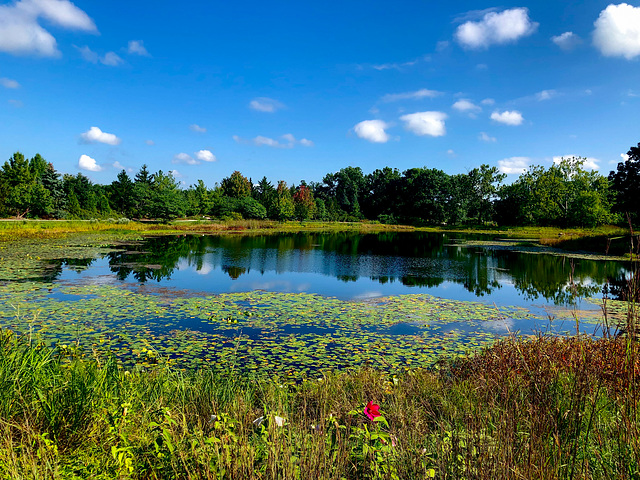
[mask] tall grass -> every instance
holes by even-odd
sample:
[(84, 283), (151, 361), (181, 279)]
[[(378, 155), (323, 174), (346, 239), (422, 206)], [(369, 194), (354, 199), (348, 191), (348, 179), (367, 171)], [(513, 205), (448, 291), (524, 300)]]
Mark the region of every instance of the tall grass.
[[(112, 359), (86, 359), (64, 351), (54, 351), (4, 331), (0, 336), (0, 474), (5, 478), (303, 478), (637, 478), (640, 473), (640, 440), (637, 405), (638, 345), (631, 337), (591, 338), (538, 338), (530, 342), (509, 338), (469, 358), (442, 363), (437, 371), (415, 370), (395, 377), (368, 369), (349, 375), (337, 373), (293, 386), (270, 382), (257, 382), (209, 371), (180, 372), (160, 365), (149, 371), (125, 371)], [(362, 412), (368, 400), (380, 404), (385, 421), (371, 422)]]

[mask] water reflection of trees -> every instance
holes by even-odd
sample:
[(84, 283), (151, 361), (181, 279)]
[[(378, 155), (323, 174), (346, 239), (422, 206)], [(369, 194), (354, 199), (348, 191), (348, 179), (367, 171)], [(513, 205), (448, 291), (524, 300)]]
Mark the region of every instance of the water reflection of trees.
[(45, 264), (42, 275), (38, 279), (45, 282), (51, 282), (59, 277), (62, 273), (65, 266), (69, 270), (75, 271), (79, 273), (85, 270), (94, 263), (95, 258), (64, 258), (60, 259), (56, 259), (48, 260)]
[(186, 265), (198, 271), (221, 269), (234, 280), (253, 270), (262, 273), (273, 271), (277, 273), (296, 272), (320, 273), (349, 283), (364, 277), (383, 283), (398, 281), (407, 286), (434, 287), (447, 282), (456, 282), (477, 296), (489, 295), (505, 283), (512, 283), (525, 298), (532, 300), (540, 297), (559, 304), (568, 303), (575, 294), (582, 297), (595, 295), (608, 279), (624, 275), (625, 269), (621, 263), (583, 260), (570, 261), (563, 257), (529, 254), (479, 248), (467, 248), (453, 244), (449, 235), (419, 232), (390, 232), (379, 234), (335, 233), (298, 233), (252, 236), (188, 236), (151, 238), (142, 243), (108, 254), (110, 269), (122, 280), (131, 276), (140, 282), (170, 278), (179, 266)]

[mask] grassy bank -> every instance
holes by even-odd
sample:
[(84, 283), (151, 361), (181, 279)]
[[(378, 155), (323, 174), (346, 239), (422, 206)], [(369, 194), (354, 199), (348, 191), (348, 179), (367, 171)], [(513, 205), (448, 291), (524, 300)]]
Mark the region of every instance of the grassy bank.
[(503, 227), (469, 226), (415, 227), (403, 225), (387, 225), (374, 222), (348, 222), (294, 221), (282, 222), (267, 220), (235, 220), (225, 221), (203, 220), (178, 220), (168, 223), (163, 223), (148, 221), (138, 222), (125, 219), (92, 220), (16, 220), (6, 219), (0, 221), (0, 240), (14, 237), (40, 237), (59, 236), (72, 233), (107, 231), (113, 230), (146, 233), (270, 233), (300, 231), (316, 232), (335, 231), (420, 231), (488, 234), (516, 238), (539, 239), (543, 244), (555, 246), (568, 240), (585, 238), (618, 237), (629, 233), (627, 229), (614, 226), (604, 226), (592, 229), (579, 228), (535, 227)]
[(164, 223), (148, 221), (138, 222), (125, 219), (112, 219), (110, 220), (0, 220), (0, 241), (21, 238), (53, 238), (75, 233), (108, 232), (128, 232), (142, 234), (180, 234), (189, 233), (200, 234), (204, 233), (217, 234), (252, 234), (288, 232), (321, 232), (344, 231), (366, 232), (383, 231), (414, 231), (415, 227), (398, 225), (385, 225), (377, 223), (361, 222), (323, 222), (315, 221), (299, 222), (295, 221), (283, 222), (264, 220), (245, 220), (215, 221), (193, 220), (179, 220), (169, 223)]
[[(274, 381), (248, 382), (232, 374), (216, 374), (203, 370), (185, 373), (158, 365), (151, 370), (126, 372), (112, 360), (78, 359), (68, 350), (52, 351), (4, 331), (0, 336), (0, 474), (4, 478), (191, 478), (267, 479), (276, 478), (354, 478), (637, 478), (640, 473), (640, 440), (637, 391), (640, 368), (638, 344), (626, 338), (596, 340), (589, 338), (539, 338), (533, 341), (505, 340), (467, 359), (442, 364), (436, 371), (414, 370), (395, 377), (367, 369), (351, 375), (337, 374), (291, 386)], [(372, 422), (363, 412), (369, 400), (379, 405), (383, 417)]]

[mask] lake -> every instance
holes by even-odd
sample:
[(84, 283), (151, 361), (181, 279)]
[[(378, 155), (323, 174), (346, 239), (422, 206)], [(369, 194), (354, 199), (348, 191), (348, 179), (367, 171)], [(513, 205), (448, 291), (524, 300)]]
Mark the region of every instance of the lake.
[(442, 351), (464, 352), (513, 331), (528, 334), (539, 332), (574, 333), (578, 315), (582, 331), (597, 332), (600, 312), (598, 301), (606, 284), (615, 294), (628, 274), (628, 264), (586, 256), (572, 256), (533, 244), (528, 240), (496, 239), (489, 236), (416, 232), (389, 232), (381, 233), (290, 233), (273, 235), (155, 236), (133, 242), (92, 245), (68, 243), (57, 250), (50, 245), (34, 260), (38, 247), (32, 244), (24, 262), (34, 268), (20, 268), (21, 275), (5, 273), (1, 288), (3, 324), (21, 332), (35, 331), (52, 344), (111, 349), (131, 364), (145, 364), (163, 358), (185, 365), (214, 365), (237, 368), (250, 373), (269, 371), (296, 377), (325, 368), (345, 368), (382, 362), (392, 368), (407, 368), (432, 363)]

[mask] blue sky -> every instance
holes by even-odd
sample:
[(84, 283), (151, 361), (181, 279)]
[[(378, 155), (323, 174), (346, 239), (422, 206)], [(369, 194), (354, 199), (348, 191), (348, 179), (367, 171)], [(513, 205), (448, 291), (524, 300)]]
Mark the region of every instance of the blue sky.
[(640, 142), (640, 5), (594, 1), (549, 1), (504, 3), (399, 1), (301, 2), (203, 2), (136, 1), (0, 0), (0, 161), (18, 150), (30, 157), (39, 152), (61, 172), (76, 174), (79, 170), (98, 183), (110, 183), (123, 167), (134, 173), (146, 162), (151, 171), (172, 171), (187, 186), (202, 178), (210, 187), (236, 169), (256, 181), (264, 175), (273, 182), (320, 181), (324, 174), (357, 165), (366, 173), (388, 165), (403, 170), (421, 165), (461, 174), (484, 163), (502, 168), (512, 179), (528, 165), (551, 165), (555, 157), (575, 155), (589, 158), (587, 165), (606, 175), (630, 147)]

